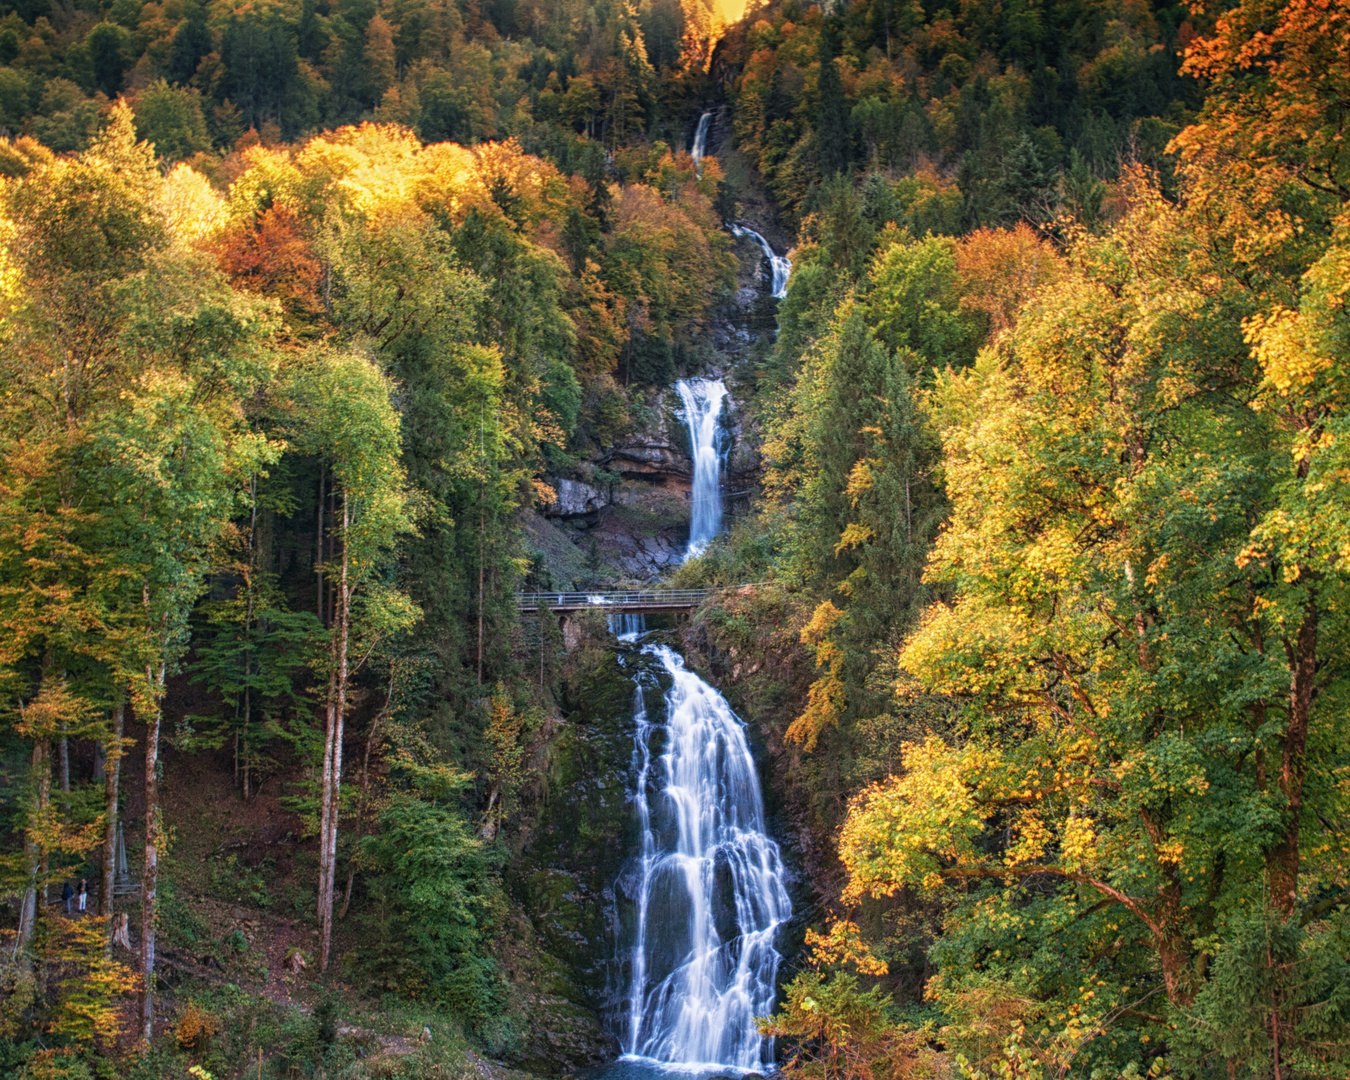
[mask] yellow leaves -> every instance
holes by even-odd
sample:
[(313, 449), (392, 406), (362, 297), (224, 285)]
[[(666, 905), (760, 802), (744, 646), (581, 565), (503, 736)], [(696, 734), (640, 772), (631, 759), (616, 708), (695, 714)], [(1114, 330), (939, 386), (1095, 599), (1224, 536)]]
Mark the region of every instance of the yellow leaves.
[(1332, 358), (1318, 353), (1315, 343), (1311, 340), (1300, 314), (1285, 308), (1276, 308), (1272, 313), (1254, 315), (1244, 323), (1244, 337), (1247, 342), (1255, 345), (1256, 355), (1264, 371), (1266, 383), (1282, 398), (1288, 398), (1291, 393), (1304, 391), (1314, 383), (1319, 374), (1333, 366)]
[(838, 608), (830, 601), (826, 600), (819, 604), (813, 612), (811, 618), (801, 631), (801, 640), (803, 644), (817, 648), (817, 661), (820, 662), (821, 656), (818, 648), (826, 639), (829, 633), (844, 616), (844, 612)]
[(524, 153), (515, 140), (469, 147), (445, 143), (424, 146), (412, 132), (397, 124), (365, 123), (322, 133), (294, 152), (253, 147), (246, 151), (247, 170), (231, 188), (230, 205), (234, 216), (249, 215), (278, 202), (299, 212), (320, 208), (367, 221), (418, 219), (437, 211), (458, 220), (472, 208), (494, 216), (502, 213), (493, 199), (494, 185), (510, 192), (535, 217), (544, 211), (555, 190), (563, 190), (556, 168)]
[(805, 944), (811, 951), (812, 966), (852, 964), (861, 974), (880, 976), (888, 974), (888, 965), (873, 955), (856, 924), (848, 920), (837, 920), (830, 925), (828, 934), (821, 935), (809, 928), (806, 933)]
[(835, 554), (839, 555), (846, 550), (851, 550), (869, 542), (875, 538), (875, 532), (868, 526), (856, 523), (849, 523), (845, 528), (834, 548)]
[(15, 726), (16, 731), (25, 738), (36, 740), (50, 739), (62, 732), (82, 732), (92, 714), (90, 705), (84, 698), (72, 692), (65, 679), (57, 680), (48, 678), (43, 681), (37, 698), (27, 704), (19, 702), (19, 719)]
[(814, 751), (820, 736), (827, 728), (835, 725), (841, 719), (847, 704), (847, 692), (843, 681), (835, 674), (829, 673), (814, 681), (809, 689), (807, 705), (803, 711), (789, 726), (785, 734), (788, 741), (800, 744), (807, 753)]
[(215, 235), (228, 221), (228, 208), (204, 176), (184, 164), (179, 164), (166, 177), (161, 191), (160, 202), (172, 236), (181, 243), (194, 244)]
[[(9, 301), (17, 294), (22, 283), (22, 272), (11, 254), (11, 246), (17, 234), (17, 230), (13, 221), (7, 216), (0, 216), (0, 301)], [(4, 188), (0, 186), (0, 193)]]
[(998, 755), (972, 746), (956, 750), (936, 738), (911, 746), (904, 752), (904, 775), (867, 790), (851, 810), (840, 835), (840, 856), (850, 876), (842, 897), (850, 903), (869, 895), (890, 895), (907, 883), (932, 890), (941, 886), (944, 874), (979, 857), (972, 843), (983, 828), (983, 812), (979, 809), (971, 783), (980, 775), (997, 767)]
[(825, 669), (825, 674), (816, 680), (809, 689), (807, 706), (788, 728), (786, 736), (789, 740), (801, 744), (807, 752), (813, 751), (823, 730), (839, 722), (847, 703), (847, 694), (841, 675), (845, 658), (842, 650), (830, 637), (831, 632), (845, 616), (844, 612), (827, 599), (817, 606), (808, 622), (801, 631), (800, 640), (813, 650), (817, 667)]
[(296, 156), (297, 167), (306, 175), (320, 179), (333, 186), (341, 204), (362, 217), (401, 216), (417, 211), (415, 186), (419, 176), (418, 158), (422, 149), (420, 141), (408, 130), (398, 125), (367, 124), (340, 128), (311, 140)]
[(1073, 871), (1093, 865), (1097, 858), (1098, 837), (1093, 822), (1088, 818), (1075, 814), (1070, 814), (1062, 830), (1060, 842), (1060, 854), (1061, 860), (1066, 869)]
[(1004, 857), (1005, 864), (1011, 869), (1024, 864), (1035, 864), (1042, 861), (1053, 840), (1053, 832), (1046, 824), (1039, 813), (1033, 810), (1022, 813), (1017, 819), (1015, 842), (1009, 846)]
[(89, 915), (75, 920), (53, 915), (55, 949), (52, 956), (68, 974), (61, 979), (59, 1003), (48, 1029), (77, 1040), (111, 1043), (121, 1034), (123, 1014), (121, 997), (140, 988), (141, 977), (107, 951), (108, 918)]
[(1172, 838), (1159, 843), (1155, 846), (1156, 856), (1160, 864), (1176, 866), (1180, 866), (1186, 853), (1184, 842), (1177, 838)]
[(850, 500), (852, 506), (856, 509), (861, 498), (873, 489), (875, 481), (874, 468), (878, 468), (882, 465), (879, 460), (870, 458), (861, 460), (855, 463), (850, 472), (845, 489), (845, 494)]
[(231, 186), (228, 199), (231, 217), (238, 219), (245, 219), (272, 205), (279, 204), (296, 211), (303, 208), (304, 201), (305, 175), (294, 165), (287, 151), (254, 146), (243, 152), (247, 169)]

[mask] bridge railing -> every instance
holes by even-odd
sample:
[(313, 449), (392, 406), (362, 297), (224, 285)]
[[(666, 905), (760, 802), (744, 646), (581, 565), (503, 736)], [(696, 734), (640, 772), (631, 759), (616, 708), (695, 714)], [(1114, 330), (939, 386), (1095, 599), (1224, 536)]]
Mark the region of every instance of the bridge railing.
[(599, 608), (650, 607), (695, 607), (714, 591), (709, 589), (666, 589), (607, 592), (541, 592), (516, 594), (518, 611), (536, 611), (543, 607), (554, 609), (593, 607)]

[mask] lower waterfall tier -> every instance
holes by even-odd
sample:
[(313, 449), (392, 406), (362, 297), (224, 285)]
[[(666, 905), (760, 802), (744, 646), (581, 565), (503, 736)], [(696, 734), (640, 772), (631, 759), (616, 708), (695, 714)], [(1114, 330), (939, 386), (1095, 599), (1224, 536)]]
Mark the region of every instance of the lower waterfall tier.
[(635, 801), (643, 838), (636, 874), (630, 877), (638, 919), (630, 955), (626, 1029), (619, 1038), (628, 1055), (668, 1065), (749, 1070), (761, 1068), (772, 1061), (772, 1042), (760, 1036), (754, 1020), (772, 1011), (779, 957), (774, 938), (791, 913), (778, 846), (766, 833), (761, 791), (743, 725), (717, 691), (684, 666), (682, 658), (666, 645), (651, 645), (642, 650), (657, 659), (671, 679), (662, 720), (649, 719), (640, 686), (635, 699)]

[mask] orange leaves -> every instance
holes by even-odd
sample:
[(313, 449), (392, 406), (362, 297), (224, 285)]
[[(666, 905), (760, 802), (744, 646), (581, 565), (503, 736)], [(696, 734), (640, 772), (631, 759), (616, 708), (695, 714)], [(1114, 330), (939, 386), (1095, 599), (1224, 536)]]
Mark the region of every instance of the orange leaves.
[(36, 740), (53, 738), (59, 733), (83, 735), (93, 713), (91, 707), (84, 698), (72, 692), (65, 680), (45, 679), (36, 699), (31, 702), (19, 704), (19, 720), (14, 727), (23, 738)]
[(813, 966), (850, 964), (863, 974), (882, 977), (888, 973), (888, 965), (873, 954), (863, 938), (857, 925), (849, 920), (837, 920), (831, 924), (827, 934), (822, 935), (809, 928), (806, 933), (805, 944), (811, 951), (811, 962)]
[(238, 224), (221, 239), (215, 249), (222, 270), (238, 285), (248, 290), (278, 298), (291, 311), (298, 314), (313, 314), (322, 308), (319, 291), (322, 268), (295, 212), (284, 206), (274, 206), (259, 215), (256, 221)]
[(1195, 39), (1187, 49), (1183, 72), (1210, 82), (1206, 104), (1197, 122), (1181, 132), (1171, 144), (1185, 164), (1193, 199), (1223, 206), (1244, 221), (1237, 221), (1239, 253), (1253, 260), (1299, 241), (1310, 206), (1291, 202), (1291, 184), (1296, 181), (1314, 200), (1325, 197), (1342, 204), (1350, 199), (1350, 150), (1344, 138), (1350, 95), (1350, 4), (1345, 0), (1249, 0), (1219, 17), (1212, 35)]
[(1062, 260), (1051, 244), (1037, 234), (1023, 221), (1011, 229), (979, 229), (957, 242), (956, 262), (962, 306), (985, 313), (989, 320), (990, 337), (997, 341), (1014, 327), (1019, 311), (1042, 287), (1055, 281), (1062, 275)]

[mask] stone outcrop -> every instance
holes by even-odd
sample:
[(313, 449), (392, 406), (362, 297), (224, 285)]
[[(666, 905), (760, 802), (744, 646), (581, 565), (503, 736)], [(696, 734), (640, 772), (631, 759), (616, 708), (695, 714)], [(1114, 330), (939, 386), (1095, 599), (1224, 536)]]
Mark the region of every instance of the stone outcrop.
[(552, 479), (551, 483), (557, 494), (555, 502), (544, 510), (549, 516), (564, 517), (574, 517), (592, 513), (602, 509), (610, 503), (609, 492), (581, 481), (569, 479)]

